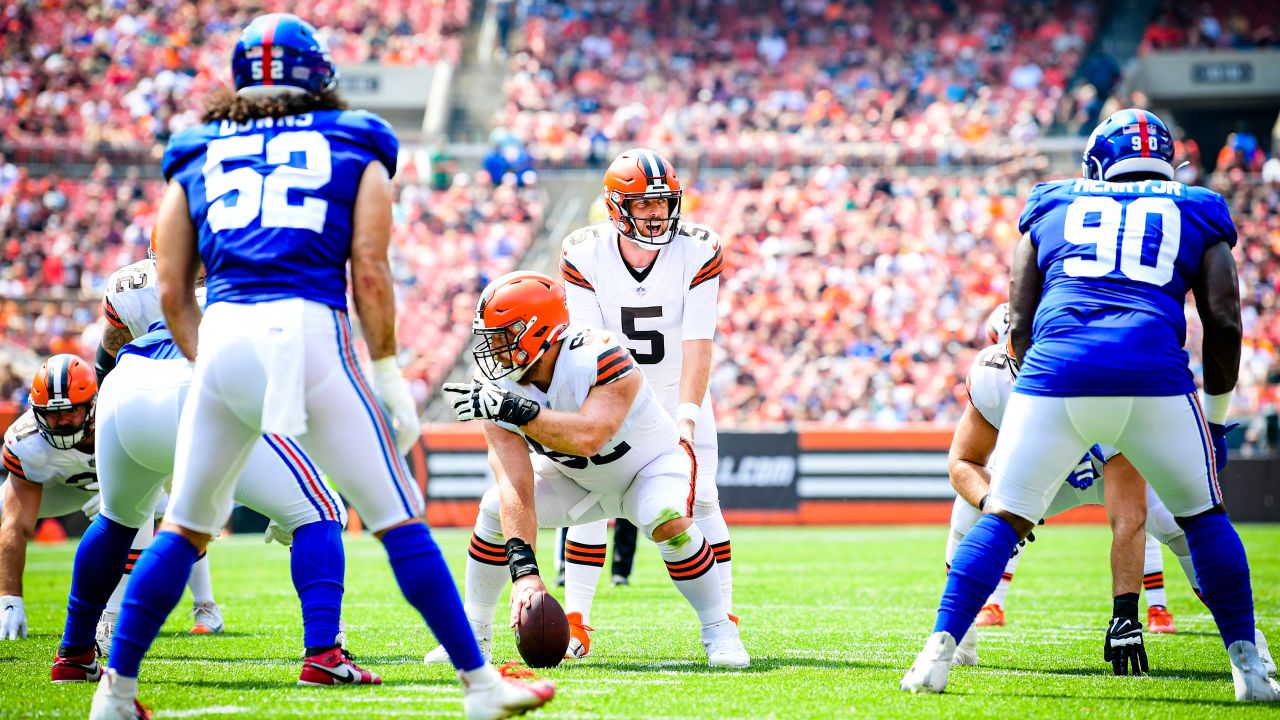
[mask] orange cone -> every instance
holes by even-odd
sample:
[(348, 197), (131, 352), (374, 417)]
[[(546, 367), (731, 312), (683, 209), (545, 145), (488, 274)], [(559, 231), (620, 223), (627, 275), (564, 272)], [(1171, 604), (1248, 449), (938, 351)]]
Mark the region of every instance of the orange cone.
[(55, 518), (45, 518), (39, 525), (34, 535), (34, 541), (41, 543), (59, 543), (65, 541), (67, 538), (65, 531), (61, 524)]

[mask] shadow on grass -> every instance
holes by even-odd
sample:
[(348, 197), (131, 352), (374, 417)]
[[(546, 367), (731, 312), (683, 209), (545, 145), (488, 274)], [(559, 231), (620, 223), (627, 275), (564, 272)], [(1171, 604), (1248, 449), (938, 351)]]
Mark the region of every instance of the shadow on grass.
[(1013, 698), (1030, 698), (1048, 700), (1087, 701), (1111, 701), (1127, 703), (1137, 702), (1148, 703), (1161, 703), (1179, 705), (1207, 705), (1225, 707), (1241, 707), (1243, 703), (1227, 700), (1161, 697), (1146, 695), (1139, 697), (1121, 695), (1083, 694), (1076, 695), (1057, 693), (1016, 692), (1002, 692), (986, 688), (976, 688), (971, 692), (954, 692), (949, 687), (946, 695), (963, 696), (975, 696), (980, 695), (986, 698), (1000, 697)]

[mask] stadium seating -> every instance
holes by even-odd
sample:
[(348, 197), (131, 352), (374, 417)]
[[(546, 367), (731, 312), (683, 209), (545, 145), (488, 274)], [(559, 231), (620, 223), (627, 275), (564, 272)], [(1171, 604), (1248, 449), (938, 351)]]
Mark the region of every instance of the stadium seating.
[(1275, 3), (1264, 0), (1216, 0), (1200, 3), (1182, 3), (1165, 0), (1156, 16), (1144, 31), (1139, 52), (1188, 50), (1272, 48), (1280, 47), (1280, 8)]
[(847, 164), (877, 164), (905, 160), (945, 165), (982, 163), (1040, 135), (1052, 122), (1066, 83), (1093, 31), (1095, 6), (1064, 2), (1037, 3), (1006, 13), (1007, 0), (992, 0), (944, 11), (942, 3), (857, 2), (799, 2), (788, 12), (778, 3), (760, 1), (718, 4), (617, 2), (590, 10), (574, 4), (533, 3), (523, 25), (523, 51), (512, 55), (505, 107), (494, 122), (529, 142), (543, 162), (571, 164), (601, 159), (601, 147), (613, 143), (664, 147), (677, 162), (735, 166), (766, 159), (785, 164), (839, 157)]

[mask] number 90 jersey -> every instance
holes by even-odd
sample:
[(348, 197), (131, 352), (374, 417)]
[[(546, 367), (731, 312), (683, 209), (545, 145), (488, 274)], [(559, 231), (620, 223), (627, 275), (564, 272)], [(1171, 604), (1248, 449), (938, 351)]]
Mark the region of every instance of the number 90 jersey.
[[(513, 425), (499, 422), (499, 426), (523, 436), (533, 452), (554, 463), (557, 469), (576, 483), (589, 490), (607, 493), (622, 492), (629, 486), (641, 469), (657, 458), (678, 446), (679, 436), (673, 420), (660, 405), (651, 386), (644, 382), (619, 429), (598, 454), (589, 458), (558, 453), (545, 447)], [(636, 366), (625, 348), (621, 347), (611, 333), (572, 325), (564, 334), (550, 385), (545, 393), (533, 385), (520, 384), (508, 378), (499, 379), (496, 384), (503, 389), (530, 399), (551, 410), (578, 413), (593, 387), (611, 383), (633, 372)]]
[(630, 241), (621, 239), (610, 222), (578, 229), (563, 241), (561, 268), (572, 322), (589, 327), (600, 327), (619, 335), (670, 412), (674, 412), (678, 399), (684, 340), (712, 339), (715, 332), (719, 278), (724, 263), (718, 235), (702, 225), (683, 223), (673, 242), (662, 247), (653, 263), (643, 271), (636, 271), (623, 260), (617, 243)]
[(363, 172), (371, 161), (381, 162), (393, 176), (399, 144), (393, 130), (378, 116), (362, 111), (326, 110), (283, 117), (255, 119), (244, 123), (216, 121), (190, 128), (171, 138), (161, 164), (166, 180), (177, 180), (185, 190), (207, 276), (208, 302), (256, 303), (298, 297), (338, 309), (346, 309), (346, 265), (351, 251), (353, 210)]
[(1032, 346), (1026, 358), (1020, 359), (1016, 391), (1028, 394), (1051, 396), (1168, 396), (1185, 394), (1195, 389), (1185, 350), (1184, 297), (1199, 275), (1204, 251), (1222, 241), (1234, 247), (1236, 232), (1223, 198), (1207, 189), (1163, 180), (1119, 183), (1077, 179), (1038, 184), (1029, 198), (1019, 223), (1021, 232), (1030, 234), (1045, 285), (1033, 323)]

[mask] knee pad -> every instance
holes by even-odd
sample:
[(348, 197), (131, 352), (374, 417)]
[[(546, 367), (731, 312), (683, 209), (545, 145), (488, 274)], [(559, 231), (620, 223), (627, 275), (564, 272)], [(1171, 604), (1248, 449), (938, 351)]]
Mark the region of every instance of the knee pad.
[(475, 535), (486, 542), (497, 544), (503, 544), (503, 536), (500, 515), (500, 498), (498, 489), (496, 485), (488, 490), (481, 499), (474, 530)]

